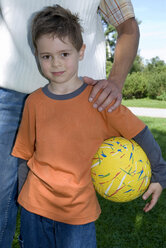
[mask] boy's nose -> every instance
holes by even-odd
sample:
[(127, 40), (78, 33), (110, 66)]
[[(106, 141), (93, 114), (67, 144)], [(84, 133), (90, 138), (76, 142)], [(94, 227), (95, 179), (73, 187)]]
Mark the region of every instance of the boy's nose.
[(52, 66), (56, 66), (56, 67), (60, 65), (61, 64), (60, 59), (56, 58), (55, 57), (52, 61)]

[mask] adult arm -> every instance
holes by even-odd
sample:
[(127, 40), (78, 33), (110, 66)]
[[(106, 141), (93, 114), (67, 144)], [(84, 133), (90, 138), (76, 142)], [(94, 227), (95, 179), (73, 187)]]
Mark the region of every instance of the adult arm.
[(92, 91), (89, 100), (91, 103), (101, 89), (103, 90), (93, 105), (96, 108), (100, 111), (104, 110), (113, 100), (117, 100), (115, 102), (108, 110), (110, 112), (115, 109), (120, 105), (122, 98), (122, 91), (125, 80), (135, 58), (137, 52), (139, 40), (139, 30), (137, 22), (134, 18), (130, 18), (130, 19), (121, 24), (117, 28), (118, 36), (115, 50), (114, 59), (113, 65), (107, 80), (94, 80), (90, 78), (84, 77), (84, 81), (91, 84), (95, 85)]
[[(135, 58), (137, 52), (139, 41), (139, 28), (137, 23), (134, 17), (133, 9), (130, 1), (126, 1), (126, 6), (123, 1), (116, 1), (116, 4), (120, 4), (116, 8), (111, 5), (113, 1), (102, 1), (100, 8), (103, 15), (106, 20), (116, 27), (117, 33), (118, 31), (118, 36), (115, 50), (114, 59), (113, 65), (109, 76), (107, 80), (94, 80), (90, 78), (84, 78), (85, 82), (90, 84), (95, 85), (88, 100), (92, 102), (98, 92), (102, 89), (103, 90), (93, 105), (96, 108), (100, 111), (104, 110), (113, 100), (117, 100), (115, 102), (108, 110), (110, 112), (119, 106), (121, 102), (122, 98), (122, 89), (126, 78)], [(111, 7), (112, 6), (112, 11), (110, 11)]]
[(155, 205), (157, 202), (162, 191), (162, 189), (166, 188), (166, 162), (163, 158), (162, 155), (161, 150), (147, 126), (140, 132), (140, 133), (133, 138), (142, 148), (145, 152), (150, 161), (152, 173), (151, 183), (147, 191), (144, 193), (143, 198), (145, 201), (151, 194), (152, 198), (151, 201), (146, 204), (143, 211), (147, 212), (151, 210)]

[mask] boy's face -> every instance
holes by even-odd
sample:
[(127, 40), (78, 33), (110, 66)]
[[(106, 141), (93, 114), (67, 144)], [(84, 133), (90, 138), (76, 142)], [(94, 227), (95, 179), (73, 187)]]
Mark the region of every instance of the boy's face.
[(56, 37), (57, 36), (52, 36), (48, 34), (45, 35), (41, 36), (37, 41), (37, 54), (39, 62), (42, 72), (43, 73), (45, 77), (49, 79), (51, 83), (60, 84), (72, 82), (73, 80), (78, 78), (77, 74), (78, 70), (78, 65), (79, 61), (83, 58), (85, 46), (83, 45), (79, 52), (76, 49), (72, 44), (66, 36), (63, 41)]

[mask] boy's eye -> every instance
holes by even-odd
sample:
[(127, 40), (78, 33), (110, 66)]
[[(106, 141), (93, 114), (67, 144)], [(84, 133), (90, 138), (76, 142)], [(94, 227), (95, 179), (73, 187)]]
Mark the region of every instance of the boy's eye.
[(46, 55), (42, 56), (42, 58), (43, 59), (47, 60), (51, 58), (51, 56), (49, 55)]
[(64, 57), (68, 57), (69, 55), (69, 53), (62, 53), (61, 56)]

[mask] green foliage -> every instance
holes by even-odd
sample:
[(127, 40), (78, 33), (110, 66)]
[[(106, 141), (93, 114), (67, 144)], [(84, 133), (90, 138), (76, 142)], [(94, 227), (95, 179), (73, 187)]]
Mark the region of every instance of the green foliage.
[[(137, 55), (130, 73), (127, 78), (124, 85), (123, 90), (123, 97), (124, 99), (143, 98), (147, 97), (151, 99), (166, 100), (166, 65), (163, 61), (158, 59), (158, 57), (155, 58), (150, 61), (147, 65), (143, 65), (142, 58), (138, 55)], [(107, 66), (108, 71), (108, 67), (109, 63)]]
[(106, 22), (104, 18), (102, 16), (102, 22), (104, 30), (104, 34), (106, 38), (106, 39), (110, 45), (111, 49), (115, 50), (114, 49), (116, 44), (117, 37), (117, 33), (116, 28), (112, 25)]
[(165, 71), (163, 67), (163, 70), (161, 71), (157, 69), (154, 69), (153, 72), (147, 74), (148, 76), (148, 95), (147, 95), (149, 98), (156, 99), (164, 100), (166, 93), (166, 69)]
[(157, 96), (158, 101), (159, 100), (166, 101), (166, 92), (163, 92), (161, 95)]
[(137, 54), (132, 66), (131, 71), (130, 69), (130, 74), (134, 72), (140, 72), (144, 70), (145, 66), (144, 66), (142, 57), (138, 54)]
[(160, 69), (158, 68), (162, 68), (166, 65), (165, 64), (163, 60), (159, 60), (161, 59), (157, 56), (153, 58), (147, 63), (147, 69), (148, 71), (152, 71), (157, 68)]
[(166, 69), (161, 71), (157, 69), (156, 69), (151, 72), (147, 71), (141, 72), (134, 72), (128, 75), (128, 76), (124, 85), (123, 91), (123, 95), (124, 99), (128, 99), (137, 98), (135, 99), (148, 97), (152, 99), (165, 100), (166, 100)]
[(140, 72), (135, 72), (133, 73), (128, 75), (127, 79), (126, 80), (125, 84), (123, 88), (123, 98), (126, 99), (130, 99), (134, 97), (135, 98), (143, 98), (147, 96), (147, 78)]
[[(133, 63), (133, 65), (127, 78), (123, 90), (123, 95), (124, 99), (139, 98), (149, 97), (150, 99), (166, 100), (166, 66), (165, 62), (158, 57), (155, 57), (151, 59), (144, 64), (142, 58), (138, 53)], [(106, 51), (107, 61), (106, 72), (108, 77), (114, 58), (114, 53), (116, 44), (117, 36), (117, 32), (115, 28), (111, 25), (107, 23), (103, 18), (102, 20), (105, 34), (106, 42)]]
[(110, 71), (112, 67), (112, 62), (111, 61), (107, 61), (106, 64), (106, 73), (107, 79), (110, 73)]
[(106, 55), (107, 61), (109, 61), (113, 62), (115, 48), (116, 44), (117, 36), (117, 32), (114, 26), (113, 26), (105, 21), (103, 17), (102, 18), (102, 22), (104, 30), (104, 32), (106, 43)]

